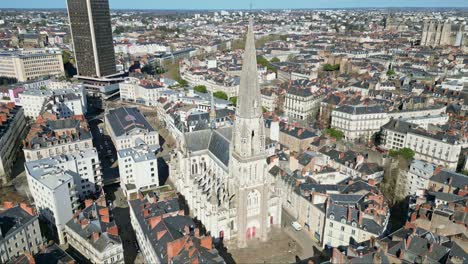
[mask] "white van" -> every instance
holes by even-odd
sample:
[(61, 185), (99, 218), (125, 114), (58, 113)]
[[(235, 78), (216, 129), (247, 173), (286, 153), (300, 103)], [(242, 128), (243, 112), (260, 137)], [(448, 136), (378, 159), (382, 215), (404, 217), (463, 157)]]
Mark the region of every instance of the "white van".
[(291, 223), (292, 227), (297, 231), (301, 231), (302, 230), (302, 226), (296, 221), (295, 221)]

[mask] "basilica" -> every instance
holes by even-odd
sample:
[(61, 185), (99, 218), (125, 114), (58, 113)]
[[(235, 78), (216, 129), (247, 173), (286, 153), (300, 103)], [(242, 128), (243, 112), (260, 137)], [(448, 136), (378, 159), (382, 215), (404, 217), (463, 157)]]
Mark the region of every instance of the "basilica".
[[(247, 35), (234, 126), (217, 128), (213, 119), (211, 128), (185, 133), (179, 148), (172, 158), (170, 165), (170, 177), (176, 188), (186, 199), (190, 209), (190, 213), (202, 222), (213, 237), (237, 242), (238, 247), (246, 247), (247, 241), (258, 239), (262, 241), (268, 240), (270, 228), (281, 225), (281, 200), (278, 196), (273, 178), (268, 171), (267, 163), (266, 138), (261, 103), (261, 95), (258, 80), (257, 66), (253, 20), (250, 19)], [(214, 119), (216, 115), (212, 104), (210, 118)]]

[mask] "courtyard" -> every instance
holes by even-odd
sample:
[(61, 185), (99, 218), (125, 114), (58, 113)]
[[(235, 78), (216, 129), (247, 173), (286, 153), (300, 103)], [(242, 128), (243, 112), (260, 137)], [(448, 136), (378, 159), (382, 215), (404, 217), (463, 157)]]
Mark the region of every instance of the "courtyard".
[(274, 228), (270, 234), (270, 239), (266, 242), (262, 242), (259, 240), (253, 240), (249, 241), (247, 247), (240, 249), (234, 244), (227, 244), (228, 251), (232, 256), (236, 263), (292, 263), (296, 262), (296, 255), (300, 258), (304, 258), (303, 253), (304, 251), (302, 247), (282, 229), (278, 228)]

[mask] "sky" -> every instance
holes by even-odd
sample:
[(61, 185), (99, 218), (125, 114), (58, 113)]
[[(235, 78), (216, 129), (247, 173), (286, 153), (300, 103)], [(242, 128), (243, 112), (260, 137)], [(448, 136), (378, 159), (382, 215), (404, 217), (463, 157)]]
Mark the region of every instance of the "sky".
[[(284, 0), (252, 0), (253, 9), (278, 9), (289, 8), (293, 9), (302, 8), (339, 8), (362, 7), (468, 7), (468, 0), (367, 0), (292, 0), (288, 1)], [(109, 0), (111, 9), (249, 9), (251, 0), (156, 0)], [(6, 0), (0, 0), (0, 8), (65, 8), (66, 4), (66, 0), (18, 0), (14, 1)]]

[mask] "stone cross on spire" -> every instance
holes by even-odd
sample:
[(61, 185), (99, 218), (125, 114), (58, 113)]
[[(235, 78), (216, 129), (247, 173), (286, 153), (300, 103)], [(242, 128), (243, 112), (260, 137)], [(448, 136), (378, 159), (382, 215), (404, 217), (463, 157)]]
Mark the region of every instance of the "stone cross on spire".
[(257, 118), (262, 114), (260, 89), (258, 82), (257, 61), (256, 56), (255, 39), (253, 29), (253, 18), (250, 18), (248, 30), (246, 38), (245, 51), (243, 59), (243, 64), (240, 84), (238, 96), (238, 105), (236, 113), (238, 117), (247, 118)]

